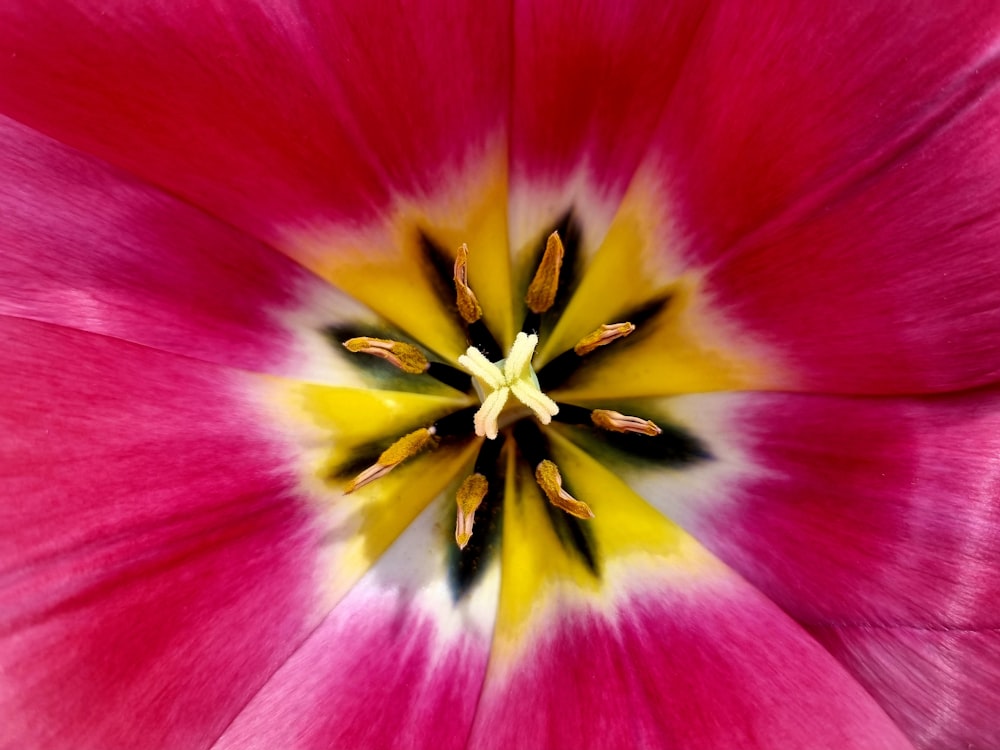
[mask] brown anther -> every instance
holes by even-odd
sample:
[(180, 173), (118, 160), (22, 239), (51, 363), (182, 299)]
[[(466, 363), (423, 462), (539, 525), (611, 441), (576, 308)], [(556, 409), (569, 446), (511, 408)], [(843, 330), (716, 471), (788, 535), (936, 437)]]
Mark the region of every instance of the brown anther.
[(565, 252), (563, 244), (557, 232), (553, 232), (548, 238), (543, 256), (525, 297), (526, 304), (533, 313), (543, 313), (550, 309), (554, 303), (557, 293), (561, 268)]
[(535, 479), (551, 503), (556, 507), (578, 518), (585, 520), (593, 518), (594, 514), (587, 504), (573, 497), (562, 488), (562, 478), (557, 466), (551, 461), (547, 459), (540, 462), (535, 469)]
[(615, 411), (603, 409), (592, 410), (591, 418), (594, 425), (605, 430), (624, 433), (634, 433), (649, 436), (656, 436), (662, 433), (661, 428), (652, 421), (633, 416), (625, 415)]
[(581, 339), (574, 347), (575, 353), (579, 356), (585, 356), (600, 347), (609, 344), (618, 339), (629, 335), (636, 330), (636, 326), (628, 321), (623, 323), (605, 324)]
[(475, 511), (479, 508), (488, 491), (488, 481), (484, 475), (475, 473), (465, 478), (456, 495), (457, 511), (456, 518), (455, 539), (459, 549), (464, 549), (472, 535)]
[(400, 438), (382, 453), (374, 464), (360, 473), (349, 483), (344, 492), (348, 494), (384, 476), (405, 460), (417, 454), (434, 442), (435, 429), (431, 427), (418, 429)]
[(367, 337), (358, 337), (347, 340), (343, 344), (350, 352), (370, 354), (387, 361), (406, 373), (419, 374), (426, 372), (429, 366), (429, 361), (417, 347), (407, 343), (390, 340)]
[(456, 291), (456, 304), (459, 312), (464, 321), (470, 324), (479, 320), (482, 316), (482, 309), (475, 295), (468, 284), (468, 259), (469, 253), (467, 245), (463, 243), (458, 249), (454, 266), (454, 280)]

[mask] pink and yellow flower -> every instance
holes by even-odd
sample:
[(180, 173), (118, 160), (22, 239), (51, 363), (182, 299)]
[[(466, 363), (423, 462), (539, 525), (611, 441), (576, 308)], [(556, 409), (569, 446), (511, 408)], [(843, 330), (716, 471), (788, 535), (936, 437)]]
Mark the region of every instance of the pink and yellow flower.
[(487, 2), (7, 0), (0, 8), (0, 748), (602, 748), (721, 750), (938, 750), (1000, 747), (1000, 390), (1000, 8), (993, 2), (774, 3), (635, 0), (625, 3)]

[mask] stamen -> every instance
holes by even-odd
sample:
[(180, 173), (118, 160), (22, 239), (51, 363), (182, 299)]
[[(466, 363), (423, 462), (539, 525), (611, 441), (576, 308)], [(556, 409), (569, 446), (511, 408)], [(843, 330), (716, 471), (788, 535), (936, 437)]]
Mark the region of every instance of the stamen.
[(476, 377), (483, 387), (490, 390), (474, 418), (475, 431), (478, 436), (496, 439), (499, 429), (499, 418), (511, 393), (534, 413), (543, 424), (548, 424), (559, 409), (558, 405), (540, 390), (530, 365), (538, 339), (537, 335), (528, 335), (522, 332), (517, 335), (506, 360), (495, 363), (491, 362), (474, 347), (469, 347), (466, 353), (458, 358), (458, 362)]
[(468, 259), (469, 253), (467, 244), (463, 243), (458, 249), (454, 266), (454, 281), (456, 289), (456, 302), (460, 315), (466, 323), (471, 324), (479, 320), (482, 316), (482, 309), (474, 293), (468, 284)]
[(636, 330), (636, 326), (629, 322), (605, 324), (581, 339), (574, 347), (574, 352), (579, 356), (585, 356), (600, 347), (609, 344), (618, 339), (629, 335)]
[(550, 460), (546, 459), (538, 464), (535, 470), (535, 479), (551, 503), (556, 507), (578, 518), (586, 520), (594, 517), (594, 514), (587, 504), (573, 497), (563, 489), (561, 475), (555, 463)]
[(541, 262), (527, 291), (525, 302), (532, 312), (538, 314), (548, 311), (554, 303), (558, 289), (560, 272), (565, 252), (563, 244), (557, 232), (553, 232), (548, 238)]
[(352, 352), (369, 354), (380, 358), (389, 362), (401, 370), (411, 374), (421, 374), (427, 371), (430, 365), (429, 361), (417, 347), (407, 343), (370, 337), (355, 337), (344, 342), (343, 346)]
[(475, 511), (478, 509), (486, 495), (489, 487), (487, 478), (483, 474), (475, 473), (465, 479), (459, 489), (456, 497), (457, 509), (455, 535), (455, 539), (459, 549), (464, 549), (472, 535)]
[(616, 411), (601, 409), (596, 409), (590, 413), (593, 424), (600, 428), (611, 431), (625, 433), (635, 433), (653, 437), (662, 434), (661, 428), (652, 421), (633, 416), (624, 415)]
[(436, 431), (433, 426), (429, 428), (421, 428), (406, 435), (395, 442), (381, 454), (375, 463), (360, 473), (349, 483), (344, 492), (348, 494), (384, 476), (405, 460), (417, 454), (433, 443)]

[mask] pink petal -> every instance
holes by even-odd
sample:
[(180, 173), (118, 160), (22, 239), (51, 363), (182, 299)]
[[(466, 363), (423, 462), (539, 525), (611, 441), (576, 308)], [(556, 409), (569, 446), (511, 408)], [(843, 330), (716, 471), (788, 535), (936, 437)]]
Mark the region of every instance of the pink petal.
[(0, 119), (0, 274), (0, 312), (109, 335), (164, 350), (247, 369), (330, 380), (350, 380), (321, 333), (325, 325), (372, 316), (282, 255), (244, 236), (202, 212), (11, 121)]
[(492, 662), (469, 748), (591, 748), (609, 750), (644, 747), (720, 750), (855, 750), (911, 747), (881, 710), (824, 650), (770, 603), (737, 579), (665, 580), (646, 566), (635, 566), (609, 610), (582, 606), (572, 596), (556, 604), (558, 615), (535, 630), (518, 658)]
[(91, 334), (0, 316), (0, 387), (0, 463), (3, 467), (0, 548), (0, 746), (14, 748), (199, 747), (211, 741), (319, 619), (320, 533), (313, 510), (296, 487), (285, 448), (268, 435), (267, 416), (252, 400), (257, 384), (241, 373)]
[(941, 117), (973, 102), (994, 78), (996, 32), (1000, 8), (988, 0), (961, 0), (946, 7), (933, 0), (890, 0), (878, 3), (830, 4), (771, 3), (765, 8), (749, 0), (738, 0), (711, 6), (677, 84), (658, 141), (662, 153), (668, 153), (667, 173), (676, 193), (686, 233), (696, 233), (699, 251), (715, 253), (781, 212), (799, 211), (808, 200), (815, 209), (822, 194), (852, 182), (879, 168), (922, 135), (940, 127)]
[(438, 187), (445, 168), (458, 164), (505, 128), (508, 102), (509, 8), (505, 3), (454, 4), (439, 0), (418, 4), (353, 2), (158, 2), (34, 0), (4, 4), (0, 12), (0, 86), (3, 113), (153, 182), (266, 239), (281, 239), (290, 225), (333, 219), (359, 221), (387, 203), (392, 192)]
[(896, 628), (847, 627), (816, 628), (815, 635), (879, 702), (919, 748), (929, 750), (962, 750), (1000, 747), (1000, 724), (997, 719), (1000, 702), (997, 691), (1000, 680), (1000, 632), (993, 630), (977, 632)]
[(497, 592), (495, 571), (468, 599), (453, 603), (443, 567), (446, 556), (447, 534), (438, 523), (441, 508), (433, 504), (398, 540), (255, 697), (219, 741), (214, 750), (362, 748), (402, 747), (435, 749), (465, 748), (486, 667)]
[(1000, 623), (995, 603), (1000, 597), (1000, 503), (996, 457), (1000, 451), (1000, 391), (919, 399), (855, 399), (817, 396), (748, 394), (684, 397), (669, 402), (674, 420), (705, 440), (712, 458), (689, 470), (622, 470), (630, 484), (667, 515), (680, 522), (711, 550), (799, 621), (818, 624), (866, 624), (945, 628), (996, 628)]
[(612, 3), (514, 2), (514, 48), (510, 146), (512, 219), (515, 249), (533, 233), (544, 231), (577, 202), (577, 217), (586, 224), (588, 247), (599, 241), (603, 231), (597, 197), (613, 209), (621, 199), (670, 99), (671, 90), (697, 37), (698, 24), (705, 15), (705, 4), (696, 0), (667, 3), (646, 0)]
[(770, 347), (788, 374), (771, 388), (852, 393), (903, 393), (965, 389), (1000, 380), (1000, 215), (994, 210), (1000, 198), (1000, 95), (994, 85), (1000, 63), (993, 54), (998, 5), (972, 2), (944, 11), (934, 3), (807, 7), (773, 17), (750, 5), (728, 3), (720, 7), (714, 34), (693, 55), (677, 94), (664, 140), (670, 155), (665, 162), (694, 265), (707, 265), (704, 293), (753, 338)]

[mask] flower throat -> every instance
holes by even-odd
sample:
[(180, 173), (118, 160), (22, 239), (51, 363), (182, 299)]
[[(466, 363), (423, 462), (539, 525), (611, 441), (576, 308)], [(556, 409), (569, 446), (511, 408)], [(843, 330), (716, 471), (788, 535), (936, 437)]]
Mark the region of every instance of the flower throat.
[(608, 323), (594, 330), (536, 372), (533, 363), (543, 317), (552, 310), (557, 298), (566, 250), (558, 230), (550, 234), (524, 299), (527, 310), (521, 329), (508, 351), (504, 353), (484, 322), (482, 308), (468, 280), (468, 269), (475, 256), (464, 243), (456, 253), (453, 269), (454, 306), (465, 328), (468, 347), (455, 366), (430, 360), (421, 348), (408, 342), (357, 335), (341, 342), (349, 352), (372, 355), (407, 374), (429, 376), (463, 392), (476, 394), (481, 405), (462, 408), (396, 439), (370, 464), (348, 482), (344, 492), (354, 492), (384, 476), (405, 461), (446, 441), (482, 440), (473, 470), (461, 483), (455, 495), (455, 543), (461, 555), (472, 541), (476, 517), (488, 498), (501, 492), (504, 480), (501, 457), (505, 447), (526, 463), (555, 514), (549, 516), (597, 573), (593, 551), (589, 549), (586, 530), (577, 524), (595, 517), (589, 506), (566, 489), (561, 471), (551, 458), (544, 427), (556, 422), (589, 427), (607, 435), (632, 435), (655, 441), (663, 432), (654, 421), (608, 409), (592, 409), (553, 400), (547, 393), (567, 380), (591, 353), (632, 334), (637, 328), (632, 322)]

